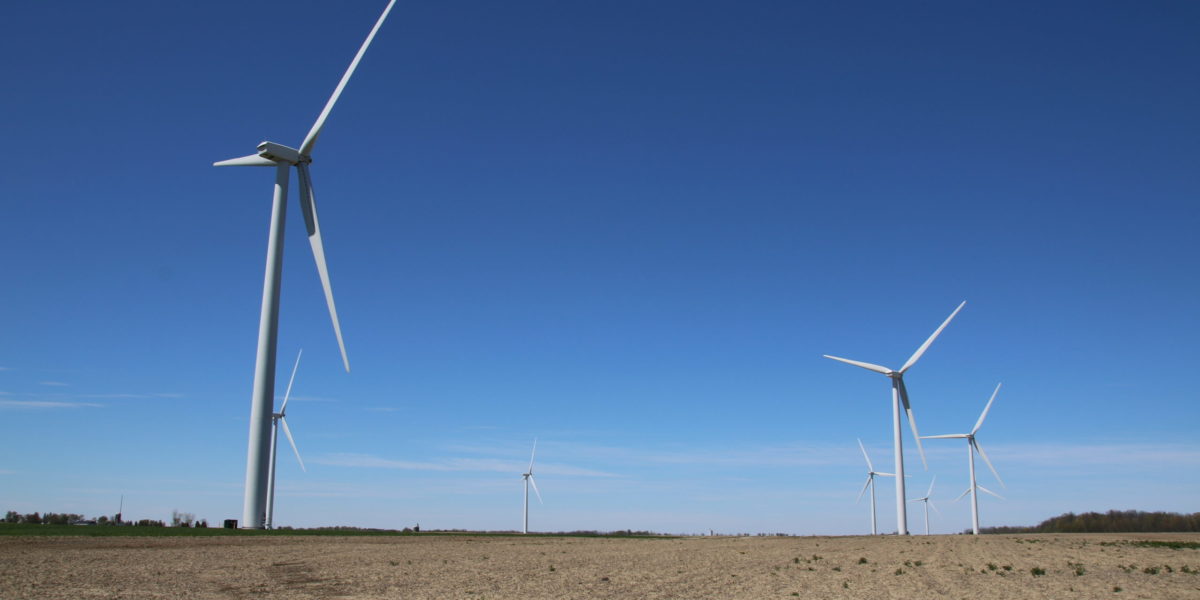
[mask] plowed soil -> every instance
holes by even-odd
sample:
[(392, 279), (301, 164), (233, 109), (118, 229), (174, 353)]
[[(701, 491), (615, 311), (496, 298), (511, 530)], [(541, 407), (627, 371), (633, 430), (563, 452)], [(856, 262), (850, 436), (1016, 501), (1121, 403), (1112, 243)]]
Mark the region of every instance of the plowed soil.
[(289, 598), (411, 599), (478, 598), (561, 599), (824, 598), (879, 599), (949, 598), (980, 599), (1093, 598), (1200, 599), (1200, 548), (1142, 547), (1140, 540), (1200, 542), (1200, 534), (1026, 535), (871, 537), (758, 537), (654, 539), (458, 536), (355, 537), (160, 537), (154, 538), (0, 537), (0, 599), (118, 599), (183, 598), (210, 599)]

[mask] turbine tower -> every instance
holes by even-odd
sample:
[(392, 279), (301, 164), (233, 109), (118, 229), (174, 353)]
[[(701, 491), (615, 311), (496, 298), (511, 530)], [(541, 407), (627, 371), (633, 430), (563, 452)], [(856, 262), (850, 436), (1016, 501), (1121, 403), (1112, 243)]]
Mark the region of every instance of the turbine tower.
[(868, 476), (863, 488), (858, 496), (856, 503), (860, 501), (869, 486), (871, 493), (871, 535), (877, 535), (876, 503), (874, 481), (875, 476), (881, 476), (894, 477), (893, 473), (878, 472), (874, 471), (873, 466), (866, 451), (860, 439), (858, 441), (868, 467)]
[(930, 535), (929, 522), (929, 509), (931, 505), (940, 515), (940, 511), (936, 506), (931, 504), (931, 497), (935, 481), (936, 483), (936, 474), (932, 480), (926, 495), (923, 497), (910, 500), (910, 502), (924, 502), (925, 530), (925, 535)]
[(964, 300), (928, 339), (921, 345), (900, 369), (896, 370), (873, 364), (828, 355), (824, 357), (853, 365), (883, 374), (890, 378), (892, 383), (892, 396), (896, 491), (897, 531), (899, 535), (908, 535), (906, 512), (906, 506), (900, 408), (902, 402), (923, 463), (925, 458), (903, 379), (904, 373), (915, 364), (965, 304)]
[(272, 425), (270, 454), (268, 500), (265, 524), (266, 529), (273, 529), (276, 466), (278, 435), (278, 429), (281, 424), (290, 444), (303, 471), (306, 469), (286, 420), (286, 408), (302, 352), (302, 348), (298, 354), (286, 391), (284, 399), (279, 412), (272, 413)]
[(959, 496), (956, 501), (969, 493), (971, 493), (973, 534), (979, 535), (979, 526), (977, 489), (1001, 499), (1002, 497), (982, 486), (977, 484), (974, 457), (974, 453), (978, 452), (1001, 485), (1006, 487), (1002, 480), (975, 437), (989, 411), (992, 404), (999, 392), (1001, 384), (998, 384), (971, 432), (964, 434), (951, 434), (926, 436), (926, 439), (967, 439), (968, 458), (970, 481), (970, 487)]
[(332, 109), (374, 37), (394, 5), (395, 0), (390, 0), (298, 149), (267, 141), (258, 144), (256, 154), (217, 162), (213, 166), (244, 166), (275, 167), (275, 179), (261, 310), (250, 422), (242, 527), (260, 529), (266, 525), (266, 514), (272, 411), (274, 399), (279, 303), (287, 196), (291, 167), (296, 167), (300, 186), (300, 206), (333, 326), (345, 368), (349, 373), (349, 365), (336, 311), (320, 232), (309, 170), (313, 148)]
[(528, 534), (528, 516), (529, 498), (528, 494), (531, 483), (540, 503), (543, 503), (534, 478), (533, 470), (534, 458), (536, 451), (536, 438), (535, 438), (529, 466), (526, 472), (522, 474), (524, 482), (524, 500), (523, 523), (523, 534)]

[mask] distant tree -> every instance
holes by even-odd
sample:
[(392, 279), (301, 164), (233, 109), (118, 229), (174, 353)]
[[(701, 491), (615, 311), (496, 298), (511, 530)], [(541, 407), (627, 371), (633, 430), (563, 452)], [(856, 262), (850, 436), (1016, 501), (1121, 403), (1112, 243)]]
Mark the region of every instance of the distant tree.
[(19, 523), (21, 520), (21, 515), (15, 511), (9, 510), (6, 514), (4, 521), (7, 523)]
[(1078, 514), (1069, 512), (1046, 520), (1036, 526), (1028, 527), (994, 527), (982, 529), (982, 533), (1080, 533), (1091, 532), (1108, 533), (1129, 532), (1133, 533), (1156, 532), (1200, 532), (1200, 513), (1186, 514), (1160, 512), (1126, 511), (1111, 510), (1104, 514), (1093, 512)]
[(41, 524), (42, 520), (40, 515), (37, 511), (23, 516), (22, 521), (23, 523), (36, 524)]
[(206, 519), (202, 519), (196, 523), (194, 527), (201, 528), (208, 528), (209, 526)]
[(195, 519), (195, 515), (190, 513), (182, 513), (176, 510), (172, 510), (172, 527), (190, 527)]
[(109, 524), (109, 520), (107, 516), (101, 515), (96, 519), (97, 525), (107, 525)]

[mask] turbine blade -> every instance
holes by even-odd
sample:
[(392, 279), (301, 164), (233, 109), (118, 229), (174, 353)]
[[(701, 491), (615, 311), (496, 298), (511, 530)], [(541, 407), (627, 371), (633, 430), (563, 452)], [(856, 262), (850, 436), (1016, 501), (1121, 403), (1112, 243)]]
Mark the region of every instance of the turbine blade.
[(336, 309), (324, 251), (310, 175), (307, 163), (299, 163), (297, 166), (301, 188), (300, 197), (301, 206), (307, 229), (308, 237), (324, 292), (331, 320), (344, 364), (345, 370), (349, 372), (350, 368)]
[(544, 504), (540, 495), (540, 493), (536, 484), (536, 480), (531, 473), (529, 477), (529, 482), (531, 483), (540, 504)]
[(967, 490), (966, 490), (955, 499), (954, 502), (957, 502), (971, 492), (971, 488), (969, 486)]
[(932, 494), (936, 480), (936, 474), (932, 479), (926, 495), (926, 499), (928, 499)]
[(861, 491), (856, 500), (856, 505), (860, 501), (870, 485), (873, 478), (869, 475)]
[(941, 513), (940, 509), (937, 508), (936, 504), (935, 504), (930, 500), (929, 502), (928, 500), (928, 505), (932, 508), (940, 515)]
[(284, 432), (288, 440), (303, 471), (306, 472), (306, 468), (303, 462), (289, 427), (285, 418), (281, 417), (278, 421), (282, 424)]
[(976, 433), (984, 421), (1000, 389), (1001, 385), (999, 382), (992, 395), (971, 432), (972, 435)]
[(873, 472), (873, 466), (865, 449), (860, 439), (858, 439), (858, 443), (864, 457), (865, 458), (869, 468), (869, 472)]
[(302, 348), (298, 354), (285, 394), (285, 397), (280, 410), (280, 415), (285, 414), (286, 410), (286, 406), (290, 397), (290, 392), (292, 388), (302, 353)]
[(823, 355), (824, 357), (839, 361), (884, 374), (891, 373), (891, 369), (877, 365), (838, 357), (829, 355)]
[(876, 472), (874, 473), (876, 476), (880, 476), (895, 477), (895, 474), (891, 473), (881, 472)]
[(968, 438), (970, 434), (945, 434), (941, 435), (923, 436), (922, 435), (922, 439), (951, 439)]
[(278, 166), (277, 162), (263, 157), (257, 154), (251, 155), (215, 162), (214, 161), (213, 166), (221, 167), (226, 166)]
[(916, 363), (934, 341), (951, 321), (965, 305), (965, 301), (963, 301), (928, 339), (914, 353), (898, 372), (903, 373)]
[(902, 378), (895, 379), (899, 385), (899, 390), (903, 405), (922, 461), (924, 468), (928, 471), (928, 466), (921, 442), (921, 438), (918, 431), (913, 412), (910, 405), (906, 388)]
[(1002, 500), (1004, 500), (1004, 498), (998, 494), (982, 486), (981, 485), (976, 486), (982, 491)]
[(300, 154), (306, 156), (310, 155), (327, 118), (373, 39), (395, 4), (395, 0), (390, 0), (386, 7), (358, 51), (329, 99), (301, 145), (299, 149)]
[(997, 481), (1001, 483), (1002, 487), (1006, 487), (1006, 486), (998, 474), (998, 473), (976, 439), (972, 438), (971, 442), (975, 450), (978, 451), (981, 456), (997, 480)]
[(535, 438), (533, 444), (533, 448), (531, 454), (531, 458), (528, 470), (527, 472), (532, 473), (532, 472), (536, 450), (537, 438)]

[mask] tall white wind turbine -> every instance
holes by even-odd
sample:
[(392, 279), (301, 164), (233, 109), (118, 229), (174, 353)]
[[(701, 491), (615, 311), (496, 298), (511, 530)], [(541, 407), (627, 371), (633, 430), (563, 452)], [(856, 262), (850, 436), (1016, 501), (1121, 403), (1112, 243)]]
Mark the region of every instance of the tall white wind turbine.
[(855, 503), (860, 502), (863, 495), (869, 486), (871, 493), (871, 531), (872, 535), (877, 535), (876, 502), (874, 480), (876, 476), (881, 476), (894, 477), (895, 475), (891, 473), (881, 472), (876, 472), (873, 467), (872, 463), (860, 439), (858, 441), (868, 467), (868, 472), (867, 479)]
[(275, 167), (275, 181), (260, 320), (250, 422), (242, 527), (247, 528), (264, 528), (266, 520), (270, 435), (275, 383), (276, 351), (285, 218), (291, 166), (296, 167), (300, 186), (300, 206), (333, 326), (345, 368), (349, 373), (349, 364), (335, 307), (321, 236), (309, 170), (313, 148), (331, 111), (365, 52), (394, 5), (395, 0), (390, 0), (298, 149), (267, 141), (258, 144), (256, 154), (217, 162), (214, 166), (244, 166)]
[(524, 484), (523, 534), (528, 534), (528, 518), (529, 496), (528, 494), (531, 484), (540, 504), (542, 502), (533, 473), (534, 457), (536, 453), (536, 445), (537, 441), (535, 437), (533, 444), (533, 450), (531, 453), (531, 459), (527, 470), (522, 476)]
[(936, 474), (932, 479), (928, 490), (925, 496), (921, 498), (916, 498), (909, 501), (912, 502), (922, 502), (924, 505), (925, 527), (925, 535), (929, 535), (930, 531), (929, 524), (929, 509), (931, 505), (940, 515), (940, 510), (931, 502), (931, 498), (935, 481), (936, 483)]
[(896, 487), (897, 533), (901, 535), (908, 535), (906, 512), (906, 505), (900, 411), (900, 406), (902, 402), (923, 463), (925, 458), (903, 378), (904, 373), (914, 365), (950, 322), (966, 304), (964, 300), (926, 341), (921, 345), (901, 368), (896, 370), (873, 364), (827, 355), (825, 357), (884, 374), (891, 379), (892, 387), (893, 423)]
[(282, 425), (285, 434), (303, 471), (306, 469), (286, 420), (286, 409), (302, 353), (302, 348), (298, 354), (286, 391), (284, 399), (279, 412), (272, 412), (272, 422), (269, 473), (268, 500), (265, 523), (265, 527), (269, 529), (273, 527), (277, 449), (279, 425)]
[(979, 526), (977, 489), (999, 498), (1004, 499), (999, 495), (978, 484), (976, 480), (974, 453), (978, 452), (1001, 485), (1006, 487), (999, 475), (976, 439), (975, 435), (983, 423), (1002, 385), (998, 384), (971, 432), (963, 434), (951, 434), (926, 436), (926, 439), (967, 439), (970, 487), (960, 495), (956, 501), (969, 493), (971, 493), (973, 534), (979, 535)]

